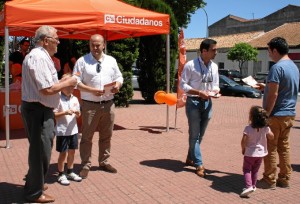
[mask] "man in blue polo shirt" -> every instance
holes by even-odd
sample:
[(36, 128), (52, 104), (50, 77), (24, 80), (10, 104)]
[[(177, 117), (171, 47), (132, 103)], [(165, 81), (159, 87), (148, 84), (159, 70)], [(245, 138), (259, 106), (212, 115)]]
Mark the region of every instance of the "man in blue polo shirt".
[[(268, 140), (268, 155), (264, 157), (264, 169), (263, 178), (257, 183), (257, 187), (265, 189), (275, 189), (276, 185), (280, 187), (287, 188), (290, 186), (290, 180), (292, 169), (290, 159), (290, 155), (289, 134), (295, 118), (296, 112), (296, 105), (299, 88), (299, 71), (296, 65), (288, 56), (289, 47), (285, 39), (280, 37), (274, 37), (268, 44), (268, 50), (270, 58), (276, 63), (271, 68), (268, 75), (266, 84), (259, 84), (261, 89), (264, 87), (265, 92), (263, 100), (263, 106), (269, 116), (269, 125), (274, 135), (274, 140)], [(277, 152), (279, 156), (279, 164), (278, 166), (280, 170), (277, 177), (276, 173), (277, 171)]]

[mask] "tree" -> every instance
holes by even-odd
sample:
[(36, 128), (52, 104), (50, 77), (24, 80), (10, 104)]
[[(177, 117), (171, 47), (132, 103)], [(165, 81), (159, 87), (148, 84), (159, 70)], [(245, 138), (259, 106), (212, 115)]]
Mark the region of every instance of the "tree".
[(243, 64), (247, 61), (257, 61), (257, 57), (258, 53), (257, 49), (252, 47), (250, 44), (246, 43), (237, 43), (239, 44), (235, 44), (235, 46), (228, 51), (227, 57), (229, 60), (236, 61), (239, 63), (239, 67), (241, 75), (243, 75), (242, 70)]
[[(197, 9), (202, 8), (207, 4), (202, 0), (160, 0), (170, 6), (174, 14), (176, 20), (179, 27), (183, 27), (186, 28), (188, 24), (189, 24), (191, 19), (191, 15), (194, 14)], [(126, 2), (136, 6), (141, 7), (142, 4), (146, 2), (145, 0), (123, 0)]]
[(199, 8), (203, 8), (206, 4), (203, 0), (174, 0), (161, 0), (163, 1), (169, 5), (171, 7), (177, 22), (178, 26), (186, 28), (188, 24), (189, 24), (191, 19), (191, 15), (195, 13), (195, 11), (199, 9)]
[(119, 67), (124, 79), (124, 81), (119, 93), (115, 95), (114, 99), (115, 101), (116, 106), (121, 107), (127, 107), (129, 106), (129, 102), (132, 98), (133, 94), (132, 81), (131, 82), (132, 74), (132, 65), (136, 60), (138, 56), (138, 47), (139, 39), (137, 38), (126, 38), (128, 39), (124, 39), (116, 41), (107, 42), (107, 51), (109, 55), (111, 55), (116, 58)]
[[(161, 90), (166, 90), (166, 57), (167, 53), (166, 46), (166, 35), (156, 35), (154, 36), (145, 36), (140, 38), (139, 51), (139, 56), (136, 64), (140, 71), (140, 75), (138, 79), (139, 84), (142, 94), (143, 98), (149, 103), (154, 103), (154, 99), (153, 97), (156, 91)], [(175, 70), (175, 63), (177, 55), (178, 49), (178, 27), (175, 18), (171, 9), (169, 6), (160, 0), (149, 0), (141, 2), (140, 7), (143, 8), (162, 13), (170, 14), (170, 78), (174, 80)]]

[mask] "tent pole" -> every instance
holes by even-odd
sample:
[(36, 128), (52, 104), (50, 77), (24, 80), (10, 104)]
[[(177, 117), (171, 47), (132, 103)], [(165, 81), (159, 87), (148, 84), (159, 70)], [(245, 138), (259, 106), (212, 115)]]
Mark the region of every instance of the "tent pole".
[[(166, 93), (169, 93), (170, 89), (170, 36), (171, 35), (167, 34), (166, 39), (166, 62), (167, 68), (166, 72), (167, 71), (166, 75), (167, 79), (167, 88)], [(166, 124), (167, 122), (166, 127), (166, 131), (169, 132), (169, 107), (167, 104), (167, 115)]]
[(6, 137), (6, 148), (10, 148), (10, 131), (9, 126), (10, 128), (9, 119), (10, 106), (9, 103), (9, 47), (8, 43), (9, 33), (7, 25), (5, 28), (5, 111), (5, 125), (6, 131), (5, 129)]

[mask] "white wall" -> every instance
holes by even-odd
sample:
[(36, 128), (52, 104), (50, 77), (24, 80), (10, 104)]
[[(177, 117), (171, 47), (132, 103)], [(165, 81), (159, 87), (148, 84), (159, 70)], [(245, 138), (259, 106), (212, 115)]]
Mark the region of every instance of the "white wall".
[[(221, 62), (225, 63), (224, 64), (224, 68), (227, 69), (232, 69), (239, 70), (238, 62), (231, 62), (233, 61), (227, 59), (227, 52), (221, 51), (219, 51), (214, 61), (214, 62), (218, 64)], [(268, 54), (268, 50), (266, 49), (262, 50), (258, 50), (257, 60), (260, 61), (261, 61), (261, 72), (268, 72), (269, 68), (269, 63), (271, 60)], [(245, 65), (248, 68), (247, 73), (248, 71), (247, 75), (251, 75), (253, 76), (255, 74), (253, 69), (254, 65), (254, 62), (252, 61), (248, 61), (250, 62), (246, 62)], [(187, 51), (187, 61), (188, 61), (196, 57), (197, 56), (197, 52), (195, 51)], [(292, 53), (300, 53), (300, 49), (290, 49), (289, 52)], [(295, 62), (298, 66), (300, 70), (300, 60), (296, 60)]]

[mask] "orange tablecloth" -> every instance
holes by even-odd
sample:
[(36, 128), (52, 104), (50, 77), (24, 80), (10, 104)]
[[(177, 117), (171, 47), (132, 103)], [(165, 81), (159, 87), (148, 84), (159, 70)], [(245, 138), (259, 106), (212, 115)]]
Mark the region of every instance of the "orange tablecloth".
[[(11, 90), (9, 95), (10, 111), (9, 122), (10, 120), (10, 130), (15, 129), (20, 129), (24, 128), (21, 115), (21, 91), (19, 91)], [(5, 119), (6, 121), (5, 112), (5, 92), (0, 92), (0, 128), (1, 130), (5, 130)], [(74, 94), (77, 98), (78, 97), (79, 102), (81, 103), (80, 95), (80, 91), (78, 90), (74, 90)], [(81, 125), (81, 117), (77, 119), (78, 125)]]

